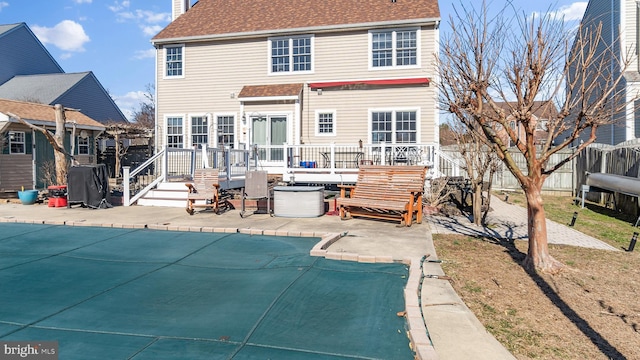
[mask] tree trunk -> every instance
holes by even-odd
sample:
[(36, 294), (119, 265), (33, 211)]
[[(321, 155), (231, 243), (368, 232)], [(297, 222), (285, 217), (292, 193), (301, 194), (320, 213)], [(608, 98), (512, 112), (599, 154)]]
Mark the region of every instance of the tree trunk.
[(115, 146), (115, 178), (119, 178), (120, 176), (120, 166), (121, 156), (120, 151), (121, 153), (120, 142), (119, 131), (118, 128), (114, 136)]
[(475, 225), (481, 225), (482, 215), (482, 183), (478, 184), (473, 184), (473, 196), (472, 205), (473, 221)]
[(549, 273), (556, 273), (562, 270), (564, 266), (562, 263), (556, 260), (549, 254), (545, 212), (541, 195), (541, 190), (542, 184), (536, 184), (525, 188), (525, 195), (527, 199), (528, 231), (529, 240), (528, 245), (528, 252), (523, 264), (524, 268), (531, 270), (537, 269)]
[[(64, 149), (65, 122), (64, 109), (60, 104), (57, 104), (53, 107), (55, 108), (56, 126), (54, 137), (56, 143), (59, 148)], [(56, 179), (57, 185), (61, 185), (66, 183), (67, 167), (67, 160), (64, 152), (58, 151), (54, 151), (54, 155), (56, 170)]]

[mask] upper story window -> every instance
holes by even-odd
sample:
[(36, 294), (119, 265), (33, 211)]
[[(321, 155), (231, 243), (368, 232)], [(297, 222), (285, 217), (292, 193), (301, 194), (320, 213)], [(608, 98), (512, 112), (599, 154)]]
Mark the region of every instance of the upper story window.
[(191, 127), (192, 145), (202, 149), (202, 144), (208, 144), (208, 133), (207, 118), (204, 116), (195, 116), (191, 118)]
[(25, 132), (13, 131), (9, 133), (9, 154), (25, 154)]
[(313, 54), (313, 36), (308, 35), (304, 36), (281, 38), (275, 38), (269, 39), (270, 57), (270, 73), (283, 73), (306, 72), (312, 71)]
[(233, 149), (234, 143), (234, 125), (235, 121), (234, 116), (217, 116), (218, 130), (218, 144), (220, 145), (229, 146)]
[(184, 62), (183, 53), (185, 47), (181, 45), (179, 46), (168, 46), (164, 48), (165, 54), (165, 77), (183, 77)]
[(402, 30), (395, 30), (373, 31), (369, 32), (370, 42), (370, 67), (375, 69), (419, 66), (419, 29), (404, 29)]
[(318, 110), (316, 113), (316, 124), (317, 122), (316, 130), (316, 134), (320, 136), (336, 135), (336, 126), (335, 122), (336, 120), (335, 111), (324, 111)]
[(172, 148), (183, 148), (184, 143), (183, 126), (183, 117), (167, 117), (167, 147)]

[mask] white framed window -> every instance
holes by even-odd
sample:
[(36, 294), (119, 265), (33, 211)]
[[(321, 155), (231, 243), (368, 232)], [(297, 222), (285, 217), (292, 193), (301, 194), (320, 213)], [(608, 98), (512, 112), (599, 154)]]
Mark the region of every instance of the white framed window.
[(336, 136), (336, 110), (316, 110), (316, 126), (315, 128), (316, 136)]
[(184, 77), (184, 45), (173, 45), (164, 47), (164, 62), (165, 66), (164, 77), (167, 78), (180, 78)]
[(411, 29), (379, 30), (369, 32), (369, 69), (376, 69), (403, 68), (412, 67), (420, 67), (420, 29), (416, 28)]
[(208, 122), (206, 116), (191, 116), (191, 135), (192, 141), (191, 143), (194, 147), (201, 148), (203, 144), (208, 144)]
[(217, 115), (216, 120), (217, 118), (218, 141), (218, 145), (227, 146), (234, 148), (235, 136), (235, 115)]
[(184, 136), (183, 117), (179, 116), (169, 116), (166, 118), (167, 128), (167, 148), (184, 148)]
[(314, 37), (311, 35), (303, 35), (305, 36), (286, 37), (272, 38), (268, 39), (269, 45), (269, 73), (272, 74), (308, 73), (313, 71), (313, 59)]
[(418, 143), (418, 110), (375, 110), (370, 113), (371, 142), (375, 144), (383, 142), (395, 144)]
[(81, 155), (86, 155), (90, 154), (89, 145), (89, 138), (88, 136), (82, 137), (83, 136), (78, 136), (77, 140), (78, 148), (77, 152)]
[(26, 141), (25, 132), (19, 131), (11, 131), (8, 133), (9, 145), (9, 154), (25, 154), (26, 145)]

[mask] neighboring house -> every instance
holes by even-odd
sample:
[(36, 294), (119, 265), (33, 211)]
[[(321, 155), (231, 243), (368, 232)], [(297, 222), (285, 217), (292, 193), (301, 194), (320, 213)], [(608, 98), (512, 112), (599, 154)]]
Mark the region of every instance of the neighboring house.
[(52, 105), (59, 104), (76, 109), (95, 120), (104, 124), (113, 123), (124, 123), (128, 122), (126, 118), (93, 73), (90, 72), (54, 74), (24, 75), (17, 75), (0, 86), (0, 98), (33, 102)]
[[(548, 128), (547, 128), (549, 120), (557, 118), (558, 113), (556, 107), (552, 101), (535, 101), (532, 108), (532, 117), (536, 123), (536, 127), (534, 133), (534, 143), (537, 145), (545, 144), (547, 140)], [(524, 141), (525, 139), (525, 130), (522, 124), (514, 120), (508, 119), (509, 126), (516, 132), (518, 138)], [(507, 113), (510, 113), (515, 106), (517, 106), (517, 102), (498, 102), (497, 105)], [(496, 129), (505, 144), (510, 147), (514, 145), (504, 130), (500, 128), (501, 129)]]
[[(612, 0), (608, 1), (596, 0), (590, 0), (581, 23), (585, 26), (591, 26), (602, 25), (602, 32), (600, 49), (611, 48), (616, 52), (616, 56), (620, 57), (635, 53), (636, 57), (636, 63), (625, 71), (620, 95), (627, 98), (621, 100), (627, 102), (634, 99), (640, 91), (640, 60), (638, 60), (638, 39), (640, 35), (640, 3), (635, 0)], [(596, 142), (614, 145), (629, 140), (640, 137), (640, 101), (630, 102), (624, 112), (613, 114), (615, 124), (598, 127)], [(611, 69), (614, 74), (619, 74), (621, 70), (619, 61), (613, 59)]]
[[(43, 180), (43, 174), (46, 170), (46, 164), (54, 159), (53, 148), (41, 132), (35, 131), (7, 114), (14, 114), (34, 125), (47, 127), (55, 132), (55, 112), (53, 106), (12, 100), (0, 99), (0, 140), (2, 152), (0, 154), (0, 192), (13, 192), (25, 188), (44, 188), (47, 184)], [(95, 138), (105, 129), (104, 125), (90, 118), (78, 111), (65, 109), (67, 136), (65, 136), (65, 147), (69, 153), (74, 143), (74, 159), (80, 164), (96, 164)]]
[(4, 83), (16, 75), (27, 75), (57, 73), (65, 73), (59, 65), (41, 43), (25, 23), (16, 24), (0, 25), (0, 65), (0, 84)]
[[(173, 0), (173, 21), (151, 40), (157, 51), (156, 79), (157, 105), (157, 148), (191, 148), (206, 144), (211, 147), (228, 146), (241, 149), (254, 144), (262, 147), (306, 144), (379, 144), (438, 144), (439, 118), (437, 107), (437, 87), (430, 82), (436, 77), (435, 56), (439, 51), (438, 44), (440, 16), (437, 0), (410, 1), (406, 0), (241, 0), (237, 1), (201, 0), (191, 6), (188, 0)], [(261, 165), (276, 165), (284, 161), (282, 152), (262, 151)]]
[(66, 74), (25, 23), (0, 25), (0, 74), (0, 98), (43, 103), (51, 105), (60, 104), (66, 107), (78, 109), (86, 115), (102, 123), (128, 123), (127, 119), (92, 72)]

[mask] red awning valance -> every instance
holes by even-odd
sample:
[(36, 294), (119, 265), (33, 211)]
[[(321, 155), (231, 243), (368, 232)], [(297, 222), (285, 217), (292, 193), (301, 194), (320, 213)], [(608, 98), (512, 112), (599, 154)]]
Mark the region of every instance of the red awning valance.
[(405, 78), (403, 79), (390, 79), (368, 80), (341, 81), (329, 82), (321, 82), (309, 83), (309, 86), (312, 90), (353, 85), (374, 85), (378, 86), (395, 85), (425, 85), (429, 84), (429, 78)]

